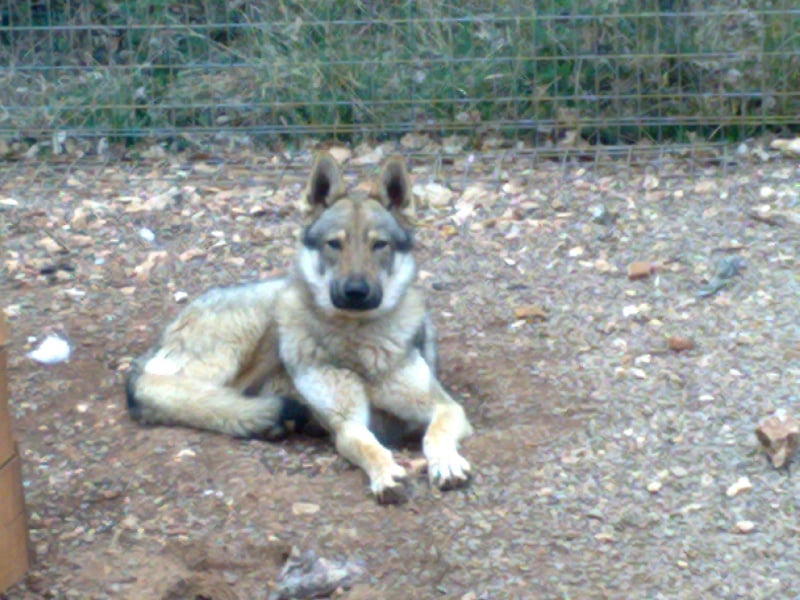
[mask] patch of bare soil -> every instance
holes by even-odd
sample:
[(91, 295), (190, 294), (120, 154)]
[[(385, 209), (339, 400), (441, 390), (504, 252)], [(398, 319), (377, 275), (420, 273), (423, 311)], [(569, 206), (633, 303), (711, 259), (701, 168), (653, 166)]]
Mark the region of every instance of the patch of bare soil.
[[(355, 588), (333, 592), (343, 598), (677, 598), (790, 597), (799, 579), (797, 512), (800, 485), (793, 473), (774, 469), (760, 452), (753, 428), (779, 407), (797, 414), (800, 395), (799, 165), (778, 159), (729, 165), (670, 162), (601, 166), (527, 162), (513, 156), (490, 163), (458, 156), (448, 165), (411, 161), (421, 200), (418, 235), (420, 282), (428, 290), (441, 344), (441, 378), (463, 401), (477, 431), (463, 446), (477, 473), (470, 489), (443, 494), (428, 487), (423, 473), (415, 479), (412, 501), (401, 507), (380, 507), (369, 497), (363, 475), (337, 456), (328, 441), (297, 436), (277, 443), (237, 440), (192, 430), (138, 427), (125, 414), (122, 384), (131, 359), (149, 346), (185, 296), (194, 297), (207, 287), (263, 277), (290, 265), (299, 218), (294, 205), (311, 161), (303, 154), (288, 168), (281, 159), (221, 155), (139, 162), (5, 165), (0, 193), (4, 246), (0, 297), (11, 326), (12, 409), (22, 452), (36, 563), (28, 578), (10, 591), (9, 598), (267, 598), (291, 549), (364, 567)], [(44, 366), (26, 356), (50, 332), (70, 341), (70, 361)], [(719, 260), (734, 255), (742, 260), (735, 273), (718, 278)], [(375, 171), (370, 164), (348, 170), (348, 177)], [(405, 461), (420, 456), (413, 446), (399, 451)]]

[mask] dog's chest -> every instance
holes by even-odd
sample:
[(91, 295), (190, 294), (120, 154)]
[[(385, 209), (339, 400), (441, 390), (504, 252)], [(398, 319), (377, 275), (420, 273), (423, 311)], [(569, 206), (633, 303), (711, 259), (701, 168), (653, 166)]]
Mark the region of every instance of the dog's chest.
[(324, 354), (323, 361), (335, 366), (352, 370), (370, 379), (392, 370), (406, 358), (409, 346), (403, 331), (387, 331), (380, 328), (355, 327), (353, 328), (333, 328), (326, 330), (318, 330), (315, 341), (320, 352)]

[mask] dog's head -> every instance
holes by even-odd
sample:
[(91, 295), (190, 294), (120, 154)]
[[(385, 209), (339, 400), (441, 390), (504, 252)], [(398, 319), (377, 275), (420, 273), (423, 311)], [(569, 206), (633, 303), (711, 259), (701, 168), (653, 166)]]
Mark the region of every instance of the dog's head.
[(307, 215), (298, 260), (300, 275), (311, 292), (317, 306), (326, 313), (359, 318), (367, 318), (391, 311), (399, 303), (415, 276), (415, 265), (411, 252), (413, 244), (411, 231), (405, 212), (411, 205), (411, 186), (403, 158), (391, 157), (383, 166), (377, 182), (371, 193), (346, 190), (338, 164), (328, 153), (322, 153), (315, 161), (303, 199)]

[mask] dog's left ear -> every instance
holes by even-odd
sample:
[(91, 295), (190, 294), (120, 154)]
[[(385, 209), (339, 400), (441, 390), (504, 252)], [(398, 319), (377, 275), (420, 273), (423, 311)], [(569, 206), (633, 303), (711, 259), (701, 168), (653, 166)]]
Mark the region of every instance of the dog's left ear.
[(393, 156), (388, 159), (382, 169), (378, 182), (377, 197), (388, 210), (404, 211), (412, 205), (412, 199), (411, 184), (404, 159), (400, 156)]

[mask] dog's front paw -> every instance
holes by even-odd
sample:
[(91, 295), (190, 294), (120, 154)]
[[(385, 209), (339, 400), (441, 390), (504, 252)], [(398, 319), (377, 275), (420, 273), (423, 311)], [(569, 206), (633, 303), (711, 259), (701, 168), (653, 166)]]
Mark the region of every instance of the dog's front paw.
[(396, 463), (378, 477), (371, 481), (371, 489), (380, 505), (404, 504), (410, 497), (410, 490), (407, 473), (405, 469)]
[(467, 460), (460, 455), (455, 449), (434, 456), (428, 457), (428, 472), (430, 483), (440, 489), (446, 491), (462, 487), (468, 484), (470, 477), (471, 468)]

